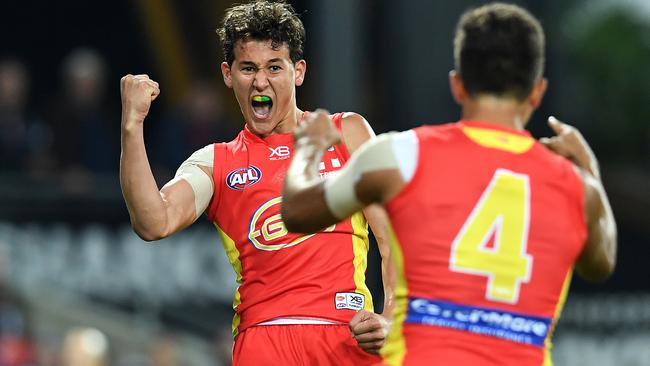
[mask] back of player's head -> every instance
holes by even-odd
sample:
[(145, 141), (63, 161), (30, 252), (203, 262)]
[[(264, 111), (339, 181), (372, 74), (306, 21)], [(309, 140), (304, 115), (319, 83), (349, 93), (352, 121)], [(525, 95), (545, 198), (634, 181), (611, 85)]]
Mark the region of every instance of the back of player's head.
[(234, 6), (228, 9), (223, 19), (222, 25), (217, 31), (222, 44), (225, 61), (231, 66), (234, 60), (234, 48), (237, 42), (241, 40), (272, 41), (272, 48), (279, 48), (285, 43), (288, 47), (291, 60), (295, 63), (303, 58), (303, 50), (305, 39), (305, 30), (303, 25), (292, 6), (281, 1), (257, 0), (249, 3)]
[(457, 26), (454, 42), (454, 51), (455, 67), (460, 76), (466, 91), (472, 97), (484, 94), (495, 95), (499, 97), (514, 98), (522, 102), (530, 93), (536, 80), (542, 76), (544, 64), (544, 34), (539, 21), (523, 8), (513, 5), (501, 3), (492, 3), (465, 12), (461, 17)]

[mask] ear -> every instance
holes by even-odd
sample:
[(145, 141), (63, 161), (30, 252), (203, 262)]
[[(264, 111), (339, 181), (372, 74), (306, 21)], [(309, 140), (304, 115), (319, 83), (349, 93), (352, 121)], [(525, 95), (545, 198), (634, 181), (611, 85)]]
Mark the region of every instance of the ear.
[(462, 105), (466, 101), (467, 97), (467, 93), (466, 91), (459, 73), (455, 70), (451, 70), (449, 73), (449, 77), (450, 89), (453, 97), (457, 104)]
[(547, 89), (548, 83), (547, 78), (539, 78), (536, 82), (527, 100), (534, 110), (539, 107)]
[(230, 65), (226, 62), (222, 62), (221, 65), (221, 70), (225, 85), (229, 88), (232, 88), (232, 77)]
[(295, 85), (300, 87), (303, 83), (307, 68), (306, 60), (302, 59), (295, 63), (294, 67), (295, 69)]

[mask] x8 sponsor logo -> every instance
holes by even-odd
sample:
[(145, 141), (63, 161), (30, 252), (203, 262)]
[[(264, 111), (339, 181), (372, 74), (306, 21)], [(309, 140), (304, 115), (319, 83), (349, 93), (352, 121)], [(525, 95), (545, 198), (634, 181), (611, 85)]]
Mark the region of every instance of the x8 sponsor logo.
[[(302, 235), (288, 232), (284, 224), (281, 219), (280, 209), (280, 205), (282, 201), (282, 197), (277, 197), (264, 202), (253, 214), (249, 226), (248, 237), (249, 241), (258, 249), (268, 251), (274, 251), (297, 245), (317, 234)], [(337, 225), (333, 225), (323, 230), (323, 232), (330, 232), (334, 230)]]

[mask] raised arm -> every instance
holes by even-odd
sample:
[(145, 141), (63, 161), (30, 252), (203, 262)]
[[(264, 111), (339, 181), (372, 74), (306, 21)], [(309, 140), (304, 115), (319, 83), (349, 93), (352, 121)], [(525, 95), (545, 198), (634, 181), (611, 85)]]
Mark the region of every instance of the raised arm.
[[(179, 170), (179, 174), (159, 191), (150, 167), (143, 138), (143, 124), (152, 102), (160, 93), (159, 84), (145, 75), (126, 75), (121, 80), (120, 86), (122, 99), (120, 183), (134, 231), (143, 239), (148, 241), (157, 240), (168, 236), (190, 225), (203, 211), (199, 207), (206, 206), (204, 198), (198, 203), (194, 188), (198, 184), (202, 192), (213, 185), (208, 167), (188, 168)], [(198, 197), (205, 197), (204, 192)]]
[(617, 230), (615, 220), (608, 199), (601, 181), (598, 161), (587, 143), (578, 130), (551, 117), (549, 121), (550, 127), (556, 132), (557, 136), (541, 141), (550, 149), (575, 163), (584, 183), (584, 206), (588, 232), (587, 240), (576, 264), (576, 271), (584, 278), (591, 281), (602, 281), (608, 278), (614, 271), (617, 253)]

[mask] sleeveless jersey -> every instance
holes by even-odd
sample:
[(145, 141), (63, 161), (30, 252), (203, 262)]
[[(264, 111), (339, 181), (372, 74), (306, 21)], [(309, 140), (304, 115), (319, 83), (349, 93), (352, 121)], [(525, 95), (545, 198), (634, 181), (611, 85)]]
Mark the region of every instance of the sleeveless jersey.
[(392, 254), (397, 262), (398, 282), (395, 289), (394, 325), (382, 354), (386, 363), (393, 365), (550, 365), (550, 338), (565, 298), (573, 267), (586, 239), (586, 226), (583, 208), (584, 194), (581, 180), (570, 161), (550, 152), (527, 133), (480, 122), (462, 121), (440, 126), (425, 126), (414, 129), (418, 142), (418, 158), (414, 175), (401, 192), (385, 206), (391, 219), (394, 242)]
[[(233, 322), (233, 335), (251, 326), (277, 318), (315, 318), (347, 323), (358, 309), (372, 310), (372, 299), (365, 283), (365, 275), (368, 246), (368, 232), (366, 220), (361, 212), (316, 234), (305, 235), (288, 232), (281, 220), (280, 211), (281, 196), (284, 180), (293, 152), (293, 134), (277, 134), (262, 138), (245, 128), (232, 142), (214, 144), (214, 194), (208, 210), (208, 216), (218, 230), (227, 255), (236, 273), (239, 286), (234, 299), (235, 316)], [(326, 151), (319, 166), (321, 177), (341, 168), (350, 156), (344, 144), (337, 144)], [(335, 125), (340, 131), (342, 112), (331, 116)]]

